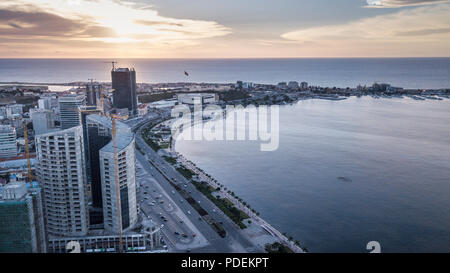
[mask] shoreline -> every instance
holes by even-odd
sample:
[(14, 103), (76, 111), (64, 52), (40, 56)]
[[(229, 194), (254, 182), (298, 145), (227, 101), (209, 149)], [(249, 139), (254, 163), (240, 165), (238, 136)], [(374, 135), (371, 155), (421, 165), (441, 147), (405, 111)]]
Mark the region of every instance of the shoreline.
[[(264, 231), (280, 243), (286, 246), (295, 253), (308, 253), (300, 244), (296, 244), (295, 240), (290, 240), (287, 236), (278, 230), (265, 220), (253, 209), (246, 203), (246, 205), (243, 204), (244, 200), (239, 201), (236, 195), (230, 193), (230, 190), (226, 191), (225, 186), (199, 168), (191, 161), (186, 158), (180, 153), (176, 151), (175, 147), (176, 139), (179, 134), (179, 129), (178, 127), (174, 135), (171, 134), (172, 138), (168, 149), (159, 149), (162, 150), (166, 150), (171, 155), (176, 158), (177, 162), (197, 175), (200, 180), (205, 182), (214, 189), (221, 188), (217, 193), (220, 197), (228, 199), (236, 208), (242, 211), (250, 217), (241, 222), (251, 220), (251, 225), (256, 224)], [(165, 123), (170, 123), (173, 119), (163, 121), (150, 127), (152, 128)], [(213, 119), (208, 120), (201, 120), (202, 123), (212, 121)], [(255, 244), (259, 243), (257, 239), (253, 240), (250, 238)], [(195, 123), (190, 125), (195, 127)], [(243, 233), (247, 230), (243, 229)]]

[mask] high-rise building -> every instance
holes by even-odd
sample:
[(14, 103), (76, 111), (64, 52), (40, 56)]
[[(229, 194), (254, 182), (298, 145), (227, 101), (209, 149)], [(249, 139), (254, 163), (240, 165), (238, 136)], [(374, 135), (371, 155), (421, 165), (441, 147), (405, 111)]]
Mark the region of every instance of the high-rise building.
[[(119, 230), (118, 225), (116, 190), (114, 155), (114, 150), (112, 138), (112, 124), (111, 119), (98, 115), (88, 115), (87, 120), (90, 162), (91, 162), (93, 204), (98, 206), (100, 201), (103, 212), (104, 230), (117, 234)], [(130, 127), (124, 123), (117, 121), (116, 127), (118, 162), (118, 168), (120, 191), (120, 209), (122, 221), (122, 230), (125, 231), (133, 227), (136, 223), (138, 219), (137, 214), (135, 164), (135, 140), (134, 135)]]
[(5, 158), (16, 157), (18, 153), (17, 152), (17, 137), (16, 130), (14, 127), (7, 125), (0, 125), (0, 158)]
[(0, 253), (4, 252), (11, 253), (45, 253), (47, 247), (41, 193), (41, 189), (37, 188), (33, 188), (27, 189), (26, 183), (22, 182), (11, 182), (4, 186), (0, 195)]
[(69, 94), (71, 95), (66, 95), (59, 98), (60, 117), (61, 123), (61, 129), (67, 129), (76, 126), (80, 125), (79, 106), (85, 105), (86, 100), (83, 95)]
[(89, 106), (93, 106), (97, 105), (97, 102), (101, 96), (102, 86), (101, 84), (90, 82), (92, 83), (90, 83), (86, 85), (86, 89), (87, 105)]
[[(122, 132), (117, 139), (118, 170), (115, 169), (114, 158), (114, 149), (112, 141), (100, 150), (100, 164), (102, 183), (103, 213), (105, 230), (115, 233), (119, 232), (117, 208), (121, 211), (122, 231), (128, 230), (136, 224), (138, 219), (137, 211), (135, 165), (135, 140), (133, 134)], [(116, 171), (119, 177), (120, 193), (119, 191), (120, 205), (119, 209), (116, 195), (116, 183), (115, 179)]]
[(120, 109), (126, 108), (130, 111), (130, 116), (137, 116), (138, 114), (137, 96), (136, 89), (136, 73), (134, 69), (124, 68), (118, 68), (112, 70), (111, 74), (112, 78), (113, 98), (113, 108)]
[(82, 125), (67, 129), (35, 136), (35, 140), (38, 163), (36, 169), (38, 180), (44, 191), (44, 207), (47, 224), (47, 231), (49, 235), (56, 236), (83, 236), (87, 234), (89, 225), (87, 191), (85, 170), (85, 161)]
[(37, 135), (51, 132), (52, 131), (56, 130), (55, 126), (54, 125), (54, 115), (53, 111), (49, 110), (34, 109), (30, 109), (30, 115), (32, 122), (35, 135)]

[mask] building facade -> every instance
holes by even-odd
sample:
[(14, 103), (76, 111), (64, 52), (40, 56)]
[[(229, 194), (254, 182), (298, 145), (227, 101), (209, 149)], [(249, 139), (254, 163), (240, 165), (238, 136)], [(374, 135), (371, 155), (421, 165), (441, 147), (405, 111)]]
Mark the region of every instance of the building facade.
[(37, 135), (47, 133), (57, 129), (54, 127), (54, 115), (53, 111), (49, 110), (33, 109), (30, 110), (30, 115), (32, 122), (35, 135)]
[(96, 106), (97, 104), (97, 102), (100, 98), (102, 89), (102, 85), (97, 83), (91, 83), (86, 85), (86, 96), (87, 100), (86, 104), (89, 106)]
[(17, 150), (17, 138), (16, 129), (13, 127), (9, 125), (0, 125), (0, 158), (7, 158), (16, 157), (18, 153)]
[[(136, 188), (135, 165), (135, 143), (134, 136), (130, 135), (129, 138), (118, 139), (118, 170), (120, 190), (120, 204), (122, 224), (122, 231), (126, 231), (132, 228), (137, 222), (138, 218), (137, 211)], [(103, 213), (105, 230), (114, 233), (119, 233), (118, 218), (118, 204), (116, 196), (116, 188), (114, 156), (113, 146), (111, 142), (100, 151), (100, 160), (102, 183)]]
[(117, 109), (122, 109), (126, 108), (130, 111), (130, 116), (134, 117), (138, 115), (137, 95), (136, 88), (136, 73), (134, 69), (124, 68), (118, 68), (111, 71), (112, 78), (113, 98), (113, 107)]
[[(96, 115), (89, 115), (86, 119), (86, 124), (88, 135), (88, 152), (90, 163), (92, 198), (93, 208), (102, 208), (102, 220), (105, 231), (116, 235), (119, 231), (118, 227), (116, 191), (113, 138), (112, 137), (112, 123), (111, 119), (104, 116)], [(122, 218), (122, 231), (130, 230), (138, 221), (137, 211), (135, 165), (135, 139), (134, 134), (129, 126), (117, 120), (116, 125), (117, 146), (118, 156), (121, 212)]]
[(84, 147), (82, 126), (77, 126), (68, 129), (40, 135), (36, 135), (35, 139), (38, 162), (36, 169), (38, 180), (43, 189), (45, 214), (47, 222), (47, 231), (50, 236), (83, 236), (87, 234), (89, 223), (87, 192), (86, 184)]
[(91, 115), (86, 117), (86, 128), (88, 145), (88, 152), (90, 175), (90, 182), (92, 194), (92, 203), (94, 207), (99, 208), (103, 208), (102, 189), (102, 185), (100, 171), (100, 163), (99, 154), (101, 149), (109, 143), (112, 139), (111, 124), (108, 118), (97, 115)]
[(27, 189), (26, 183), (20, 182), (11, 182), (3, 187), (0, 197), (0, 253), (45, 253), (47, 248), (47, 244), (44, 221), (44, 217), (41, 194), (41, 189), (37, 188), (33, 188)]
[(83, 95), (78, 95), (73, 94), (69, 95), (59, 97), (59, 107), (60, 113), (61, 129), (67, 129), (76, 126), (80, 125), (79, 107), (85, 105), (86, 100)]

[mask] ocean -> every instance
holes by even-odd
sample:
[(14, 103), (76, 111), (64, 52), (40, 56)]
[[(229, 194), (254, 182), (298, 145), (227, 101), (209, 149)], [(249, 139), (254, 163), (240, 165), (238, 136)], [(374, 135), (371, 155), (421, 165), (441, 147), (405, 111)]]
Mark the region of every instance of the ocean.
[[(275, 84), (282, 81), (307, 81), (310, 85), (335, 87), (355, 87), (359, 85), (370, 85), (376, 82), (390, 83), (394, 86), (408, 88), (450, 88), (450, 58), (353, 58), (348, 59), (118, 59), (118, 67), (134, 67), (137, 72), (137, 81), (148, 83), (185, 82), (233, 83), (238, 80), (269, 84)], [(0, 82), (26, 82), (61, 83), (93, 79), (104, 82), (110, 81), (111, 60), (101, 59), (0, 59)], [(185, 76), (184, 71), (188, 72), (190, 76)]]
[(418, 101), (409, 98), (375, 99), (371, 97), (351, 98), (341, 101), (311, 99), (280, 107), (280, 131), (279, 148), (272, 152), (261, 152), (259, 141), (192, 141), (177, 139), (175, 149), (252, 206), (267, 221), (282, 232), (292, 236), (311, 252), (368, 252), (365, 247), (369, 241), (379, 241), (382, 252), (450, 252), (450, 99)]

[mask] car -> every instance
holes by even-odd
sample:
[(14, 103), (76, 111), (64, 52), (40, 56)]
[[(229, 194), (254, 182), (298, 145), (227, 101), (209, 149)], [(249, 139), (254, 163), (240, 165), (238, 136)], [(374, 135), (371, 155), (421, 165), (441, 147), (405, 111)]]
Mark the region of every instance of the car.
[(192, 213), (188, 210), (187, 213), (190, 214)]
[(185, 251), (189, 253), (190, 251), (191, 253), (191, 249), (189, 248)]
[(178, 234), (180, 233), (175, 231), (174, 234), (176, 235), (180, 235)]
[(182, 234), (183, 239), (184, 238), (185, 238), (189, 237), (185, 234)]
[(193, 232), (192, 237), (195, 237), (197, 235), (194, 233)]

